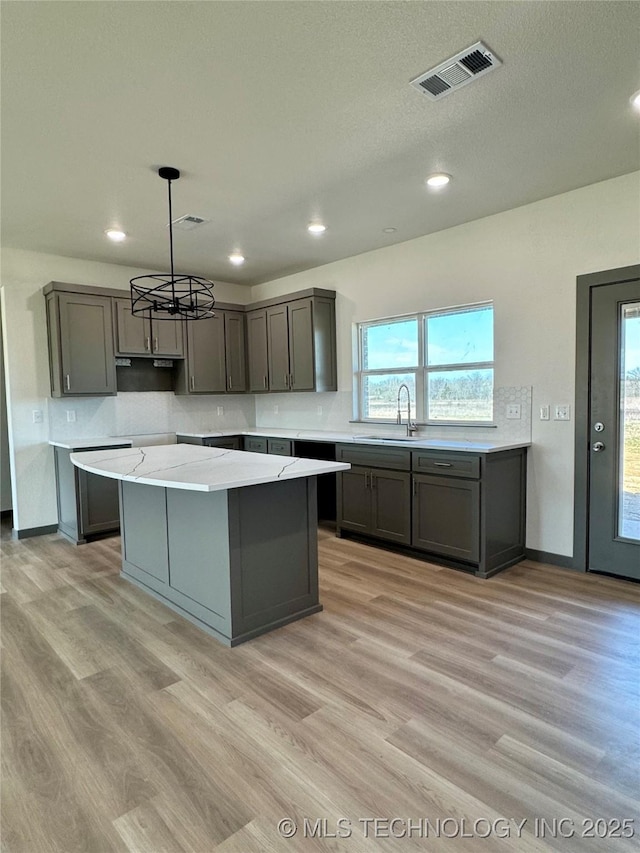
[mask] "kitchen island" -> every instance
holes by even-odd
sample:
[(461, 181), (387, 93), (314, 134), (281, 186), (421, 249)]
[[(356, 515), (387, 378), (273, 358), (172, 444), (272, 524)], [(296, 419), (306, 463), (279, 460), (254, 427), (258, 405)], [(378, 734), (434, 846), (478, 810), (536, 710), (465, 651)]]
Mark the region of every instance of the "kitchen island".
[(71, 460), (81, 470), (119, 480), (122, 547), (122, 575), (230, 647), (322, 609), (318, 596), (316, 510), (316, 475), (348, 470), (349, 464), (290, 457), (286, 458), (215, 448), (181, 444), (72, 453)]

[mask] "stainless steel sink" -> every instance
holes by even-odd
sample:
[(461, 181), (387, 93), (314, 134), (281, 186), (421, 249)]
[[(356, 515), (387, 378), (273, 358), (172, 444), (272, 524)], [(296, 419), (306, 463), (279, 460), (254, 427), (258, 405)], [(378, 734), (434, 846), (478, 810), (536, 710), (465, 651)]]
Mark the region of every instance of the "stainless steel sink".
[(384, 442), (410, 442), (425, 441), (424, 437), (416, 436), (383, 437), (374, 435), (355, 435), (353, 439), (358, 440)]

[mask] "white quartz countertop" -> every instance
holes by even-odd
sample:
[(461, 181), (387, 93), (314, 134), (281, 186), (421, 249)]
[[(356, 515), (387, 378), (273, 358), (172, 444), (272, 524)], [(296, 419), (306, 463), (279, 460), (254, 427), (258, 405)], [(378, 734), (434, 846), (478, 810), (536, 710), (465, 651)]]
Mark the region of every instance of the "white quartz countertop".
[(194, 438), (211, 438), (241, 435), (325, 442), (383, 445), (420, 449), (459, 451), (481, 453), (489, 453), (531, 446), (529, 442), (518, 441), (470, 440), (417, 437), (402, 441), (400, 430), (398, 439), (389, 436), (360, 433), (355, 434), (343, 432), (318, 430), (300, 430), (265, 428), (238, 429), (236, 430), (228, 429), (219, 431), (213, 430), (197, 432), (188, 432), (178, 431), (177, 435)]
[(119, 437), (101, 437), (99, 438), (50, 440), (48, 444), (70, 450), (81, 450), (87, 448), (106, 448), (125, 445), (131, 446), (132, 440)]
[(170, 488), (209, 492), (306, 477), (350, 469), (349, 464), (244, 452), (186, 444), (165, 445), (72, 453), (70, 458), (74, 465), (89, 472), (125, 481)]

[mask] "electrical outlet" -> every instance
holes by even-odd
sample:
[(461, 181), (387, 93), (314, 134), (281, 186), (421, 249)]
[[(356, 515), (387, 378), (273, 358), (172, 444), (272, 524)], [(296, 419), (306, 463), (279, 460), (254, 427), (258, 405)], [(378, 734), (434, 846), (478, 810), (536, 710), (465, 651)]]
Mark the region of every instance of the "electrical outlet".
[(224, 414), (224, 407), (222, 406), (217, 406), (217, 415), (219, 416), (223, 416)]
[(279, 407), (278, 405), (274, 405), (273, 408), (273, 412), (274, 414), (278, 414), (279, 412)]
[(43, 411), (41, 410), (33, 410), (32, 415), (34, 425), (35, 424), (42, 424), (44, 419), (43, 418)]
[(521, 408), (520, 404), (508, 404), (506, 407), (506, 419), (521, 419)]
[(554, 420), (570, 421), (571, 417), (571, 407), (567, 403), (562, 405), (556, 405), (554, 413)]
[(546, 420), (546, 421), (550, 420), (550, 409), (549, 405), (544, 405), (540, 407), (540, 420)]
[(67, 421), (68, 423), (72, 423), (76, 422), (76, 411), (74, 410), (66, 410), (66, 415)]

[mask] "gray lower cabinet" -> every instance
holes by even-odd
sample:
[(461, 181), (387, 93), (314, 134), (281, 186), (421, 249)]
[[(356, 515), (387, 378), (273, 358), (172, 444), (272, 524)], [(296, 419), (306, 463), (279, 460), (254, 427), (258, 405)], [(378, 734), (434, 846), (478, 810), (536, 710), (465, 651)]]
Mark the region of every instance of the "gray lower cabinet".
[(445, 556), (473, 563), (479, 562), (480, 484), (476, 481), (450, 477), (413, 474), (413, 487), (412, 542), (414, 547)]
[(268, 453), (268, 448), (267, 439), (265, 438), (253, 436), (244, 436), (243, 441), (243, 447), (244, 451), (258, 453)]
[(267, 439), (267, 453), (275, 455), (288, 456), (292, 456), (292, 441), (285, 439)]
[(379, 469), (354, 467), (350, 471), (342, 473), (339, 478), (338, 507), (339, 526), (343, 529), (350, 530), (401, 544), (411, 544), (410, 508), (411, 504), (411, 475), (407, 472)]
[(117, 356), (127, 356), (131, 355), (179, 358), (184, 357), (183, 324), (180, 320), (168, 319), (163, 315), (149, 310), (144, 316), (132, 315), (130, 299), (114, 299), (115, 348)]
[[(118, 481), (84, 471), (73, 465), (70, 459), (71, 450), (59, 447), (54, 447), (59, 531), (76, 544), (81, 544), (96, 536), (119, 532), (119, 514)], [(99, 444), (95, 447), (82, 449), (87, 450), (101, 449)], [(114, 449), (119, 446), (110, 445), (108, 449)], [(118, 445), (129, 448), (130, 444)]]
[(431, 451), (361, 445), (338, 445), (337, 459), (352, 463), (352, 470), (338, 474), (337, 515), (337, 533), (350, 532), (407, 545), (433, 559), (474, 571), (479, 577), (487, 577), (524, 558), (525, 534), (526, 455), (524, 448), (479, 455), (460, 452)]
[(177, 434), (177, 443), (192, 444), (210, 447), (216, 447), (239, 451), (243, 449), (242, 442), (242, 436), (198, 437)]
[(135, 583), (227, 645), (233, 646), (292, 621), (322, 610), (318, 594), (316, 480), (312, 477), (208, 493), (151, 486), (128, 482), (121, 483), (123, 577)]
[(114, 354), (111, 298), (83, 293), (54, 292), (47, 293), (46, 299), (50, 368), (51, 390), (53, 397), (76, 396), (107, 396), (116, 394), (116, 376)]

